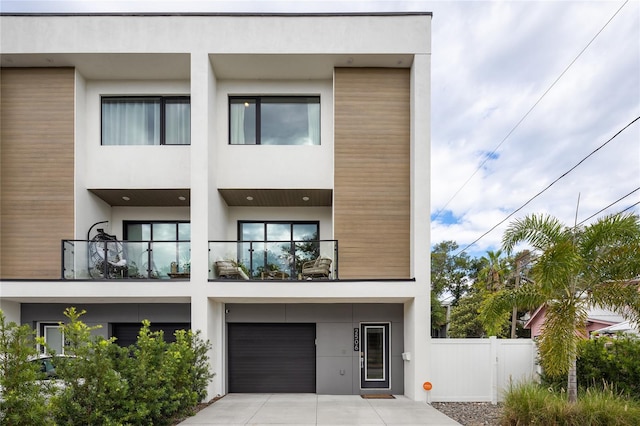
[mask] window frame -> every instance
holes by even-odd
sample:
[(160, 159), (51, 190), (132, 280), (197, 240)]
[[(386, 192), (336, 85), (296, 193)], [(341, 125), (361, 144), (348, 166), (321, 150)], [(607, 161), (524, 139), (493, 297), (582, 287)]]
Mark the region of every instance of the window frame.
[[(320, 241), (320, 220), (237, 220), (237, 240), (239, 244), (238, 249), (238, 258), (243, 260), (243, 255), (244, 243), (257, 244), (264, 244), (264, 253), (262, 259), (258, 261), (260, 254), (256, 259), (257, 268), (261, 267), (265, 268), (268, 264), (267, 246), (270, 244), (290, 244), (294, 254), (297, 250), (295, 243), (305, 241)], [(294, 225), (312, 225), (316, 226), (316, 240), (294, 240)], [(269, 239), (267, 233), (269, 225), (289, 225), (290, 237), (288, 240), (283, 240)], [(261, 224), (263, 227), (263, 232), (264, 238), (257, 240), (245, 240), (243, 237), (243, 226), (246, 224)], [(293, 269), (296, 269), (303, 264), (294, 264), (291, 270), (283, 269), (285, 272), (293, 273)], [(254, 273), (253, 264), (253, 255), (250, 254), (251, 261), (248, 269)]]
[[(310, 95), (296, 94), (294, 95), (228, 95), (228, 144), (235, 146), (245, 146), (264, 145), (261, 140), (262, 138), (262, 106), (263, 100), (275, 99), (282, 100), (290, 100), (317, 99), (317, 102), (291, 102), (294, 103), (299, 103), (307, 105), (314, 104), (318, 104), (318, 120), (319, 124), (318, 133), (318, 143), (310, 146), (321, 146), (321, 130), (322, 126), (321, 113), (321, 95)], [(232, 109), (233, 101), (255, 101), (255, 143), (232, 143)], [(277, 146), (305, 146), (303, 145), (269, 144)]]
[[(151, 248), (155, 242), (162, 246), (165, 243), (171, 243), (175, 244), (173, 253), (170, 259), (186, 273), (184, 263), (189, 263), (188, 268), (190, 272), (191, 252), (191, 224), (190, 220), (123, 220), (123, 241), (134, 242), (142, 242), (149, 243)], [(129, 225), (149, 225), (150, 239), (143, 239), (129, 240)], [(175, 229), (174, 239), (155, 239), (153, 233), (154, 225), (173, 225)], [(160, 263), (151, 265), (153, 262), (160, 261), (163, 256), (158, 257), (154, 256), (153, 260), (150, 255), (148, 265), (149, 269), (158, 272), (160, 279), (169, 276), (164, 274), (162, 267), (167, 265)], [(180, 239), (180, 224), (189, 224), (189, 239)], [(182, 256), (181, 249), (186, 244), (188, 248), (188, 258)], [(154, 269), (159, 265), (161, 266), (157, 269)], [(154, 251), (152, 248), (150, 252)]]
[[(150, 242), (171, 242), (175, 241), (182, 242), (187, 242), (191, 240), (179, 240), (179, 224), (190, 224), (190, 220), (123, 220), (123, 241), (129, 241), (128, 236), (128, 225), (151, 225), (151, 237)], [(167, 224), (176, 226), (176, 240), (161, 240), (153, 238), (153, 224)]]
[[(166, 105), (178, 101), (186, 101), (189, 106), (189, 126), (191, 122), (190, 95), (100, 95), (100, 145), (105, 146), (191, 146), (190, 134), (188, 144), (170, 143), (166, 142)], [(160, 107), (159, 128), (159, 145), (132, 144), (120, 145), (104, 145), (104, 111), (103, 109), (105, 100), (130, 102), (141, 101), (158, 101)]]
[[(60, 343), (61, 351), (56, 354), (64, 355), (65, 338), (64, 333), (60, 324), (55, 322), (38, 322), (38, 336), (42, 337), (47, 345), (49, 344), (49, 340), (47, 338), (47, 329), (58, 329), (60, 333), (60, 337), (61, 339)], [(46, 345), (39, 345), (41, 354), (50, 354), (47, 350)]]

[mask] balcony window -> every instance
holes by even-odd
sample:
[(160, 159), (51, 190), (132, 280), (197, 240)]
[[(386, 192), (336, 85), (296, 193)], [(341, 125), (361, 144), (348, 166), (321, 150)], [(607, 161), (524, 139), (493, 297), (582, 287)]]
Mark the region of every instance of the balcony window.
[(304, 262), (318, 257), (320, 252), (318, 239), (319, 231), (319, 222), (239, 222), (239, 238), (241, 242), (241, 249), (240, 260), (256, 277), (261, 276), (266, 272), (279, 271), (284, 272), (286, 276), (296, 277)]
[(316, 96), (250, 96), (246, 97), (229, 97), (230, 115), (229, 127), (230, 144), (235, 145), (320, 145), (320, 98)]
[(190, 222), (132, 222), (124, 222), (124, 236), (126, 241), (150, 242), (150, 245), (130, 245), (128, 256), (138, 265), (142, 265), (142, 270), (150, 270), (156, 277), (165, 278), (177, 274), (185, 274), (190, 273)]
[(155, 97), (102, 97), (102, 145), (190, 145), (190, 97), (167, 97), (157, 96)]

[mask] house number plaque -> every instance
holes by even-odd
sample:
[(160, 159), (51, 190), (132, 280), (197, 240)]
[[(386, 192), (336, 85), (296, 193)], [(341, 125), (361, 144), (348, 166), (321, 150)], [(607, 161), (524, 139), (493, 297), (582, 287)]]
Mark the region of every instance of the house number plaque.
[(359, 328), (354, 328), (354, 351), (358, 352), (360, 349), (359, 350), (360, 345), (359, 332)]

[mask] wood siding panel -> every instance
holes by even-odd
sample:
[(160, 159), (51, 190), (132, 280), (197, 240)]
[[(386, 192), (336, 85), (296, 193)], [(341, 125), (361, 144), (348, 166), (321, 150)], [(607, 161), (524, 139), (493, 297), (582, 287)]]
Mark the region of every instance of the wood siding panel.
[(0, 180), (0, 279), (59, 279), (61, 275), (61, 240), (74, 238), (74, 70), (69, 68), (4, 69), (0, 70)]
[(335, 154), (334, 199), (334, 232), (339, 244), (339, 278), (373, 278), (409, 278), (410, 264), (410, 74), (408, 69), (388, 69), (342, 68), (335, 71)]

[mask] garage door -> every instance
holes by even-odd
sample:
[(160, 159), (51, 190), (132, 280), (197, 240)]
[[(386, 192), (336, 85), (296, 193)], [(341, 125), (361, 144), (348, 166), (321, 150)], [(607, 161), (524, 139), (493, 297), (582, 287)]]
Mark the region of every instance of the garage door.
[(316, 324), (245, 324), (229, 323), (228, 328), (228, 366), (229, 392), (240, 393), (316, 393), (316, 351), (315, 344)]
[[(121, 346), (126, 347), (136, 343), (138, 334), (142, 326), (141, 323), (112, 323), (112, 336), (117, 338), (116, 343)], [(149, 330), (153, 332), (162, 330), (164, 334), (164, 340), (170, 343), (176, 341), (174, 334), (176, 330), (190, 330), (190, 323), (152, 323)]]

